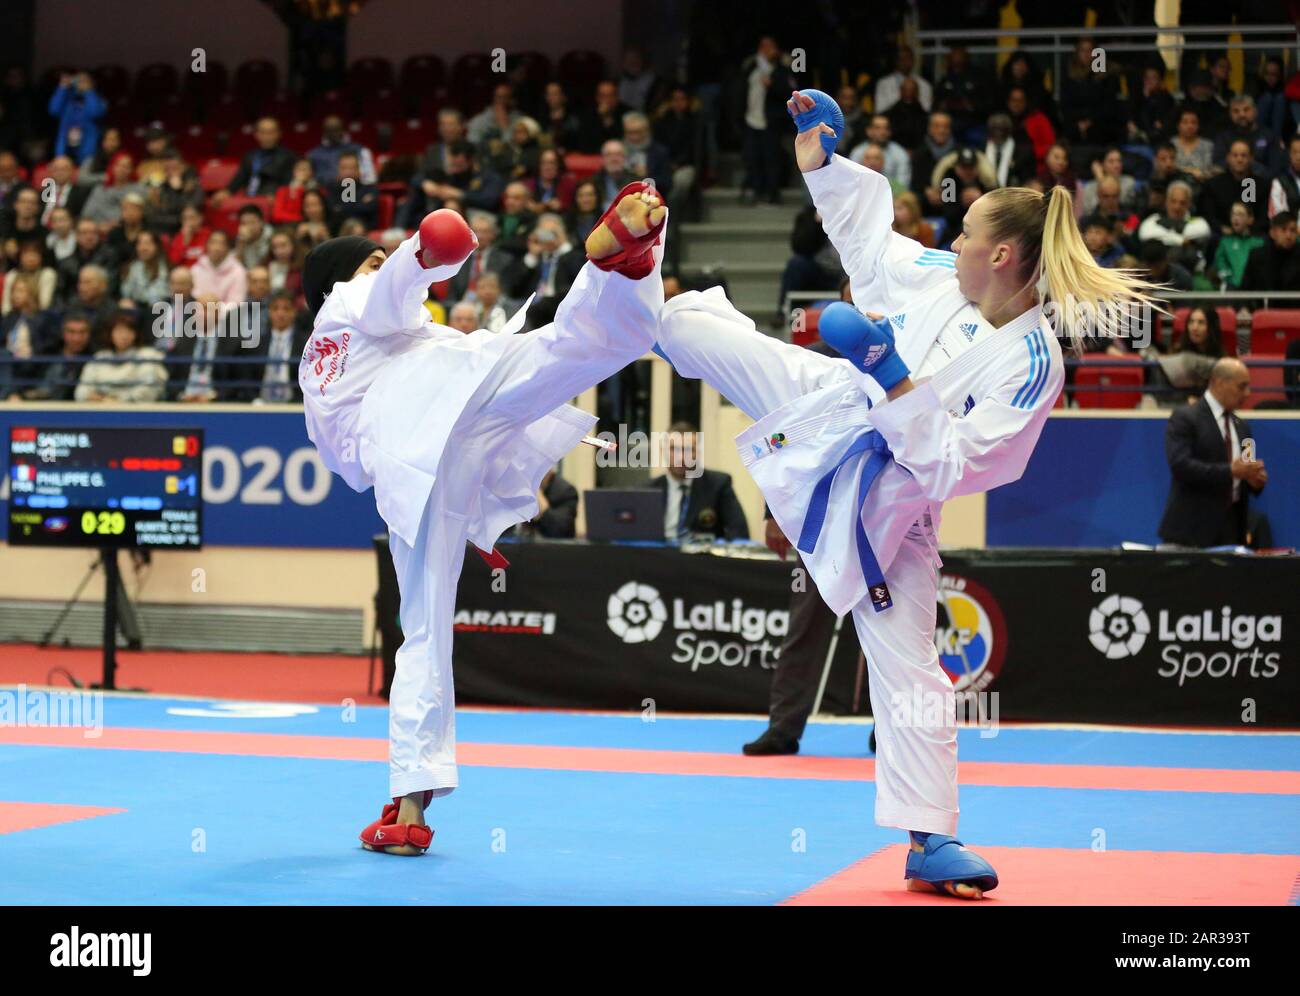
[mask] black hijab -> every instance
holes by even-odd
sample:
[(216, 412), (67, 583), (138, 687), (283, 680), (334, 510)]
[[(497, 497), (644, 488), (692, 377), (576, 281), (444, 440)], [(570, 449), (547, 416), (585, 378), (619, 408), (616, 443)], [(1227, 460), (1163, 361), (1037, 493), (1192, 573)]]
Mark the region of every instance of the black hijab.
[(344, 236), (330, 239), (315, 246), (308, 254), (304, 262), (303, 287), (306, 303), (314, 317), (336, 282), (350, 280), (362, 263), (375, 251), (384, 249), (377, 242), (361, 236)]

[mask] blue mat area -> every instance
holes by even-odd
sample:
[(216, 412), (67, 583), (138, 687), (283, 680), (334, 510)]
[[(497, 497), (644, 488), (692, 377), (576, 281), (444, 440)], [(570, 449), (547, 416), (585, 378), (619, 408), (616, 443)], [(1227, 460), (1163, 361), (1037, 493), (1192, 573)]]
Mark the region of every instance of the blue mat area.
[[(8, 903), (715, 903), (770, 904), (788, 898), (899, 839), (901, 834), (873, 823), (874, 786), (870, 782), (463, 767), (460, 789), (429, 809), (438, 836), (424, 859), (389, 858), (361, 851), (355, 833), (380, 810), (386, 785), (386, 765), (368, 762), (0, 744), (0, 801), (120, 807), (121, 813), (0, 835), (0, 901)], [(962, 835), (970, 844), (1088, 849), (1100, 828), (1110, 849), (1285, 854), (1300, 851), (1300, 796), (1023, 788), (975, 785), (962, 788)], [(1294, 770), (1300, 736), (1255, 737), (1006, 728), (993, 740), (965, 730), (961, 744), (963, 759)], [(552, 713), (470, 711), (457, 717), (462, 741), (731, 753), (763, 727), (758, 720), (658, 719)], [(108, 726), (380, 738), (387, 732), (384, 709), (359, 708), (355, 722), (343, 722), (336, 708), (262, 719), (177, 715), (167, 709), (208, 709), (206, 702), (112, 697), (105, 702)], [(814, 724), (804, 746), (815, 754), (864, 755), (865, 725)]]

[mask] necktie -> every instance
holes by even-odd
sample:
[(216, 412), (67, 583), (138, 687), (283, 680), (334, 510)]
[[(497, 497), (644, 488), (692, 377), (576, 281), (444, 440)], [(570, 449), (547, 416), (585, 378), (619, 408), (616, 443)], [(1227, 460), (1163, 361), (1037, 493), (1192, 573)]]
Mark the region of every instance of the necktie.
[(684, 485), (679, 485), (680, 503), (677, 532), (678, 537), (684, 536), (687, 531), (687, 524), (689, 504), (689, 489)]

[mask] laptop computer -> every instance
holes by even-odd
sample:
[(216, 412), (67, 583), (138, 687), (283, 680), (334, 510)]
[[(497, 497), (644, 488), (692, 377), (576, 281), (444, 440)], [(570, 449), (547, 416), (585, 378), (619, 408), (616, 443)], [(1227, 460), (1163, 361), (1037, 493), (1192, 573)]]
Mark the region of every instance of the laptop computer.
[(591, 541), (665, 541), (664, 521), (666, 496), (662, 490), (653, 489), (597, 489), (584, 491), (587, 537)]

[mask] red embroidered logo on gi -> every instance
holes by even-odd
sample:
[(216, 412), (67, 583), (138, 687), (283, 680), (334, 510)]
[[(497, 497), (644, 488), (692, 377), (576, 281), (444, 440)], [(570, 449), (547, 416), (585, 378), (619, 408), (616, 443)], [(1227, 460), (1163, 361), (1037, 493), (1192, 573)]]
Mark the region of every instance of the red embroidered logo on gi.
[(311, 364), (316, 375), (323, 377), (318, 390), (323, 394), (327, 385), (343, 376), (347, 361), (347, 351), (351, 336), (351, 332), (344, 332), (338, 344), (329, 337), (323, 335), (313, 339), (304, 354), (303, 362)]

